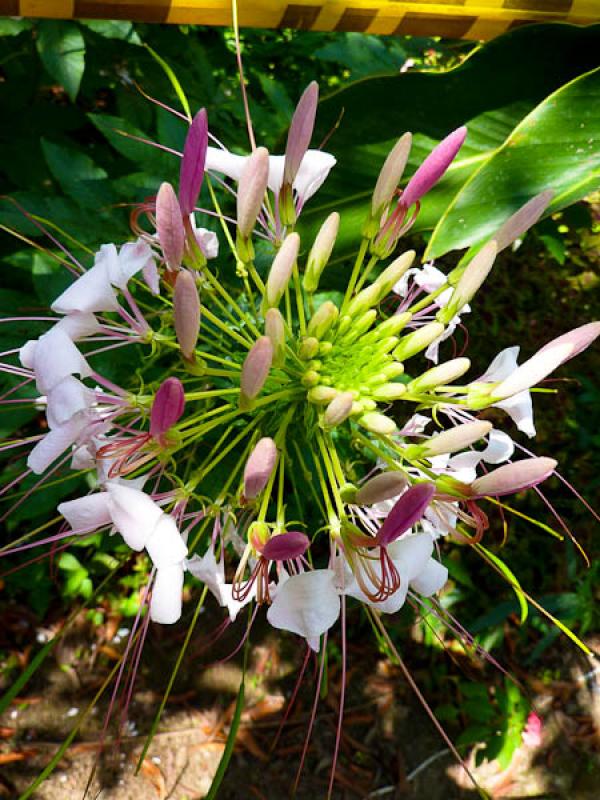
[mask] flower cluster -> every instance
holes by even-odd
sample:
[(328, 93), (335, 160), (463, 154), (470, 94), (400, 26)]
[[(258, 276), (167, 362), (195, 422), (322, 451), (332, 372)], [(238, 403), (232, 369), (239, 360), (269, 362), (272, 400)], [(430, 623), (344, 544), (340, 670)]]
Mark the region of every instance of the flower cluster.
[[(301, 635), (315, 651), (338, 618), (346, 596), (387, 614), (441, 591), (448, 577), (441, 560), (442, 537), (477, 545), (488, 525), (484, 501), (537, 485), (553, 473), (557, 462), (547, 457), (515, 458), (515, 442), (480, 415), (488, 407), (503, 409), (529, 437), (535, 434), (530, 389), (600, 335), (600, 323), (587, 324), (552, 341), (519, 366), (517, 346), (501, 352), (481, 377), (466, 377), (472, 366), (465, 356), (443, 360), (440, 344), (453, 334), (498, 255), (542, 215), (552, 195), (544, 192), (521, 209), (470, 258), (446, 275), (431, 264), (418, 267), (414, 250), (396, 254), (400, 240), (417, 218), (421, 199), (448, 169), (467, 135), (465, 127), (452, 132), (429, 155), (401, 191), (400, 184), (411, 146), (410, 133), (401, 137), (381, 168), (361, 243), (342, 294), (319, 291), (336, 246), (340, 217), (331, 212), (311, 243), (296, 230), (298, 216), (336, 162), (332, 155), (310, 148), (318, 97), (317, 85), (309, 85), (294, 114), (284, 155), (272, 156), (261, 146), (245, 157), (209, 145), (208, 119), (203, 109), (191, 121), (184, 148), (177, 190), (167, 182), (134, 216), (135, 242), (103, 245), (88, 270), (76, 265), (75, 281), (53, 302), (54, 322), (44, 335), (23, 345), (14, 364), (2, 367), (20, 377), (19, 392), (35, 384), (46, 413), (47, 432), (36, 437), (22, 478), (33, 472), (43, 480), (63, 469), (88, 470), (94, 487), (84, 496), (58, 505), (65, 522), (53, 541), (102, 531), (118, 533), (132, 551), (145, 551), (151, 563), (147, 595), (151, 620), (172, 624), (181, 617), (184, 574), (204, 584), (233, 619), (249, 602), (264, 606), (271, 625)], [(99, 353), (128, 347), (131, 366), (121, 386), (96, 366)], [(198, 229), (195, 220), (202, 186), (212, 199), (219, 231)], [(221, 183), (236, 195), (235, 221), (224, 216), (213, 184)], [(272, 253), (266, 270), (255, 254), (257, 236)], [(233, 258), (221, 255), (226, 242)]]

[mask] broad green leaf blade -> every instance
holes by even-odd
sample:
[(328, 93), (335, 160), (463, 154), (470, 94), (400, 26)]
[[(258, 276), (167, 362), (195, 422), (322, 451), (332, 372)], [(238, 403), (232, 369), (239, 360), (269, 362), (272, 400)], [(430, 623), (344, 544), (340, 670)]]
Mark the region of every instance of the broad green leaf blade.
[(76, 100), (85, 65), (85, 43), (82, 35), (76, 23), (57, 21), (40, 22), (36, 43), (37, 49), (44, 66), (50, 75), (62, 85), (72, 101)]
[(426, 258), (436, 258), (451, 250), (463, 248), (481, 241), (494, 233), (511, 214), (544, 189), (552, 188), (557, 193), (549, 208), (551, 212), (581, 198), (592, 189), (600, 186), (600, 116), (597, 110), (600, 104), (600, 68), (577, 78), (548, 97), (521, 121), (502, 146), (480, 165), (458, 193), (434, 230), (426, 252)]

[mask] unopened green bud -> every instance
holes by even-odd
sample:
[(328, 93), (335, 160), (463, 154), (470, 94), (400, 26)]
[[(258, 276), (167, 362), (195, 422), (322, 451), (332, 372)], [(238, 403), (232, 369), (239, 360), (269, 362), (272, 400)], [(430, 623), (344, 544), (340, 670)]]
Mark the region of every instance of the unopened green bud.
[(329, 341), (321, 341), (319, 347), (319, 354), (324, 356), (330, 353), (333, 348), (333, 343)]
[(279, 310), (275, 308), (270, 308), (265, 315), (265, 334), (271, 341), (273, 348), (273, 366), (282, 366), (285, 361), (285, 323), (282, 315)]
[(407, 335), (403, 338), (393, 354), (395, 358), (402, 360), (406, 360), (425, 349), (446, 330), (444, 325), (438, 322), (431, 322)]
[(439, 386), (445, 386), (464, 374), (469, 369), (471, 361), (467, 358), (457, 358), (444, 363), (427, 371), (410, 382), (407, 387), (410, 392), (418, 393), (432, 390)]
[(411, 266), (414, 260), (416, 254), (414, 250), (409, 250), (398, 257), (378, 276), (374, 283), (380, 287), (380, 299), (384, 299), (389, 293)]
[(398, 337), (394, 336), (386, 338), (379, 342), (377, 344), (373, 351), (375, 355), (379, 356), (384, 355), (392, 351), (400, 341)]
[(371, 284), (371, 285), (360, 291), (352, 300), (348, 305), (347, 314), (353, 317), (363, 313), (379, 302), (380, 296), (380, 287), (376, 284)]
[(373, 335), (376, 335), (379, 340), (390, 336), (395, 336), (412, 320), (412, 314), (408, 312), (404, 312), (399, 314), (394, 315), (378, 325), (373, 331)]
[(402, 397), (406, 392), (406, 386), (401, 383), (388, 383), (376, 388), (372, 392), (372, 396), (379, 401), (387, 401), (392, 402)]
[(360, 401), (364, 411), (375, 411), (377, 407), (377, 403), (372, 399), (368, 397), (363, 397)]
[(341, 392), (330, 402), (326, 409), (322, 419), (322, 426), (326, 429), (330, 429), (335, 427), (340, 424), (348, 418), (352, 411), (352, 406), (354, 401), (352, 392)]
[(265, 303), (267, 308), (277, 307), (289, 283), (298, 254), (300, 242), (300, 236), (295, 232), (288, 235), (283, 242), (273, 261), (266, 284), (265, 291)]
[(355, 341), (359, 338), (371, 327), (377, 316), (377, 312), (373, 309), (371, 309), (354, 321), (350, 329), (343, 337), (339, 337), (340, 340), (345, 346)]
[(312, 360), (316, 354), (317, 356), (319, 349), (319, 340), (314, 337), (307, 337), (302, 342), (299, 348), (298, 354), (301, 359), (307, 361)]
[(354, 484), (346, 483), (341, 486), (339, 490), (340, 496), (343, 502), (349, 504), (353, 504), (356, 502), (357, 488)]
[(327, 218), (321, 227), (315, 239), (309, 254), (303, 280), (303, 287), (308, 293), (313, 293), (317, 290), (321, 274), (328, 262), (339, 230), (340, 217), (337, 212), (333, 212)]
[(321, 380), (321, 377), (320, 373), (314, 370), (307, 370), (302, 377), (302, 384), (307, 388), (316, 386)]
[(270, 338), (266, 336), (262, 336), (257, 340), (248, 353), (242, 367), (240, 382), (240, 390), (239, 406), (242, 411), (250, 410), (253, 406), (255, 398), (259, 395), (265, 383), (272, 364), (273, 356), (273, 348)]
[(308, 400), (313, 403), (323, 405), (328, 404), (340, 393), (335, 388), (323, 385), (318, 385), (309, 390), (307, 394)]
[(362, 401), (355, 400), (352, 405), (351, 416), (359, 416), (363, 414), (365, 410), (365, 408)]
[(251, 523), (248, 529), (248, 541), (256, 551), (260, 552), (271, 536), (270, 530), (265, 522), (255, 521)]
[(382, 435), (391, 435), (397, 428), (396, 423), (389, 417), (377, 411), (373, 411), (365, 414), (358, 419), (359, 424), (360, 424), (368, 430), (374, 433)]
[(412, 136), (407, 131), (398, 141), (388, 155), (379, 174), (372, 199), (372, 216), (377, 218), (391, 201), (402, 177), (411, 148)]
[(326, 334), (338, 318), (339, 312), (334, 303), (330, 301), (325, 301), (313, 315), (308, 324), (307, 332), (309, 336), (313, 336), (320, 340)]
[(349, 330), (353, 323), (353, 317), (348, 315), (344, 315), (340, 317), (338, 328), (338, 337), (342, 336)]
[(404, 373), (404, 365), (399, 362), (395, 362), (385, 366), (381, 371), (385, 376), (387, 380), (393, 380), (398, 377)]

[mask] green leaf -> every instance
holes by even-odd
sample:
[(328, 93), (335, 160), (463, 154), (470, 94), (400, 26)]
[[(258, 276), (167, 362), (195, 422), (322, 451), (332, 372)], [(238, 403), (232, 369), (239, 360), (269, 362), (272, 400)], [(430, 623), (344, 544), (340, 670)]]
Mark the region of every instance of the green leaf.
[(0, 36), (15, 36), (26, 30), (31, 29), (32, 25), (31, 21), (25, 19), (9, 18), (0, 19)]
[(43, 64), (50, 75), (62, 85), (72, 101), (76, 100), (85, 66), (85, 43), (82, 35), (76, 23), (51, 20), (39, 23), (36, 45)]
[(106, 38), (113, 39), (123, 40), (135, 45), (142, 45), (141, 40), (134, 27), (133, 23), (127, 21), (113, 20), (83, 20), (79, 23), (88, 28), (98, 35)]
[(463, 248), (481, 241), (495, 232), (506, 219), (527, 201), (545, 189), (552, 188), (556, 193), (549, 209), (553, 211), (581, 198), (600, 183), (600, 118), (596, 112), (600, 99), (600, 67), (574, 80), (551, 95), (525, 117), (501, 146), (479, 165), (456, 196), (434, 230), (424, 257), (437, 258), (450, 250)]

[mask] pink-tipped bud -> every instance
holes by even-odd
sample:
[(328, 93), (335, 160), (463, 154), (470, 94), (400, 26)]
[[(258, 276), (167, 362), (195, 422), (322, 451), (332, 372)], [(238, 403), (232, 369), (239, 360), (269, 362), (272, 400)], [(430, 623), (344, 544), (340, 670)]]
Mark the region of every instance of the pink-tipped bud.
[(318, 287), (321, 275), (329, 260), (338, 234), (340, 221), (340, 215), (336, 212), (332, 212), (326, 219), (322, 225), (314, 241), (309, 254), (305, 271), (303, 278), (303, 286), (306, 292), (314, 293)]
[(404, 172), (412, 144), (412, 134), (407, 132), (398, 141), (388, 155), (379, 174), (372, 199), (372, 213), (374, 217), (378, 216), (391, 201)]
[(449, 322), (451, 318), (463, 308), (474, 296), (487, 277), (493, 266), (498, 250), (497, 244), (493, 239), (485, 245), (473, 258), (466, 267), (457, 284), (448, 307), (448, 317), (445, 321)]
[(185, 141), (183, 155), (180, 170), (179, 193), (179, 204), (184, 218), (190, 215), (194, 210), (203, 181), (208, 143), (208, 125), (206, 109), (201, 109), (195, 116), (191, 124)]
[(265, 383), (272, 364), (273, 356), (273, 346), (268, 336), (261, 336), (250, 350), (243, 364), (240, 382), (240, 393), (239, 404), (241, 411), (251, 410), (254, 401), (261, 391)]
[(177, 275), (173, 299), (175, 332), (183, 357), (192, 362), (195, 356), (194, 351), (198, 339), (200, 324), (200, 301), (195, 278), (188, 270), (182, 270)]
[(429, 483), (422, 483), (411, 487), (398, 499), (379, 530), (376, 537), (377, 544), (384, 547), (396, 540), (422, 518), (435, 492), (435, 486)]
[(478, 498), (489, 496), (501, 496), (515, 493), (537, 485), (548, 478), (553, 472), (557, 465), (557, 461), (548, 457), (527, 458), (514, 463), (504, 465), (482, 477), (475, 480), (471, 485), (471, 497)]
[(238, 183), (237, 202), (237, 219), (238, 231), (242, 238), (247, 239), (251, 235), (263, 203), (269, 176), (269, 155), (267, 149), (259, 146), (249, 157), (243, 169)]
[(272, 537), (263, 545), (261, 552), (262, 556), (269, 561), (274, 561), (279, 562), (299, 558), (304, 555), (310, 545), (310, 540), (304, 533), (297, 531), (291, 531), (285, 533), (279, 534)]
[(265, 293), (265, 301), (267, 308), (277, 307), (289, 283), (295, 265), (297, 260), (300, 243), (300, 236), (295, 232), (288, 235), (283, 242), (273, 261), (266, 284)]
[(494, 398), (501, 399), (513, 396), (533, 386), (545, 378), (556, 368), (585, 350), (600, 334), (600, 322), (593, 322), (579, 327), (551, 341), (520, 366), (496, 387), (491, 392)]
[(357, 492), (354, 501), (358, 505), (363, 505), (370, 506), (398, 496), (406, 488), (407, 480), (404, 474), (398, 471), (388, 471), (377, 475), (365, 482)]
[(298, 103), (291, 122), (288, 134), (285, 155), (283, 183), (291, 186), (297, 174), (304, 156), (309, 147), (314, 127), (319, 94), (319, 86), (314, 80), (305, 89)]
[(175, 192), (171, 184), (163, 181), (156, 198), (156, 226), (159, 240), (167, 267), (171, 270), (176, 270), (180, 268), (184, 252), (185, 234), (180, 206)]
[(414, 260), (416, 254), (414, 250), (409, 250), (399, 256), (387, 267), (386, 267), (373, 283), (380, 288), (380, 299), (385, 298), (411, 266)]
[(268, 437), (264, 437), (259, 440), (255, 446), (246, 463), (243, 479), (244, 483), (244, 496), (248, 499), (253, 499), (259, 495), (267, 484), (277, 461), (278, 452), (274, 440)]
[(436, 184), (446, 171), (454, 159), (462, 145), (467, 134), (467, 128), (463, 126), (450, 134), (438, 144), (417, 170), (406, 187), (401, 197), (402, 205), (408, 208), (419, 200)]
[(353, 392), (340, 392), (328, 405), (323, 416), (323, 427), (327, 429), (333, 428), (340, 424), (348, 418), (352, 412), (354, 397)]
[(544, 212), (551, 202), (554, 195), (554, 190), (547, 190), (534, 197), (524, 205), (510, 217), (505, 222), (493, 237), (497, 244), (498, 252), (499, 252), (520, 237), (539, 220)]
[(475, 421), (463, 424), (445, 431), (415, 446), (423, 451), (421, 453), (427, 457), (454, 453), (464, 449), (470, 445), (486, 436), (492, 429), (492, 423), (485, 421)]
[(151, 409), (150, 420), (150, 434), (154, 439), (161, 441), (162, 437), (177, 423), (183, 414), (185, 403), (185, 394), (183, 386), (180, 380), (174, 377), (170, 377), (163, 382), (156, 393)]
[(277, 308), (270, 308), (265, 315), (265, 334), (271, 341), (273, 348), (273, 366), (282, 366), (285, 361), (285, 322), (281, 313)]

